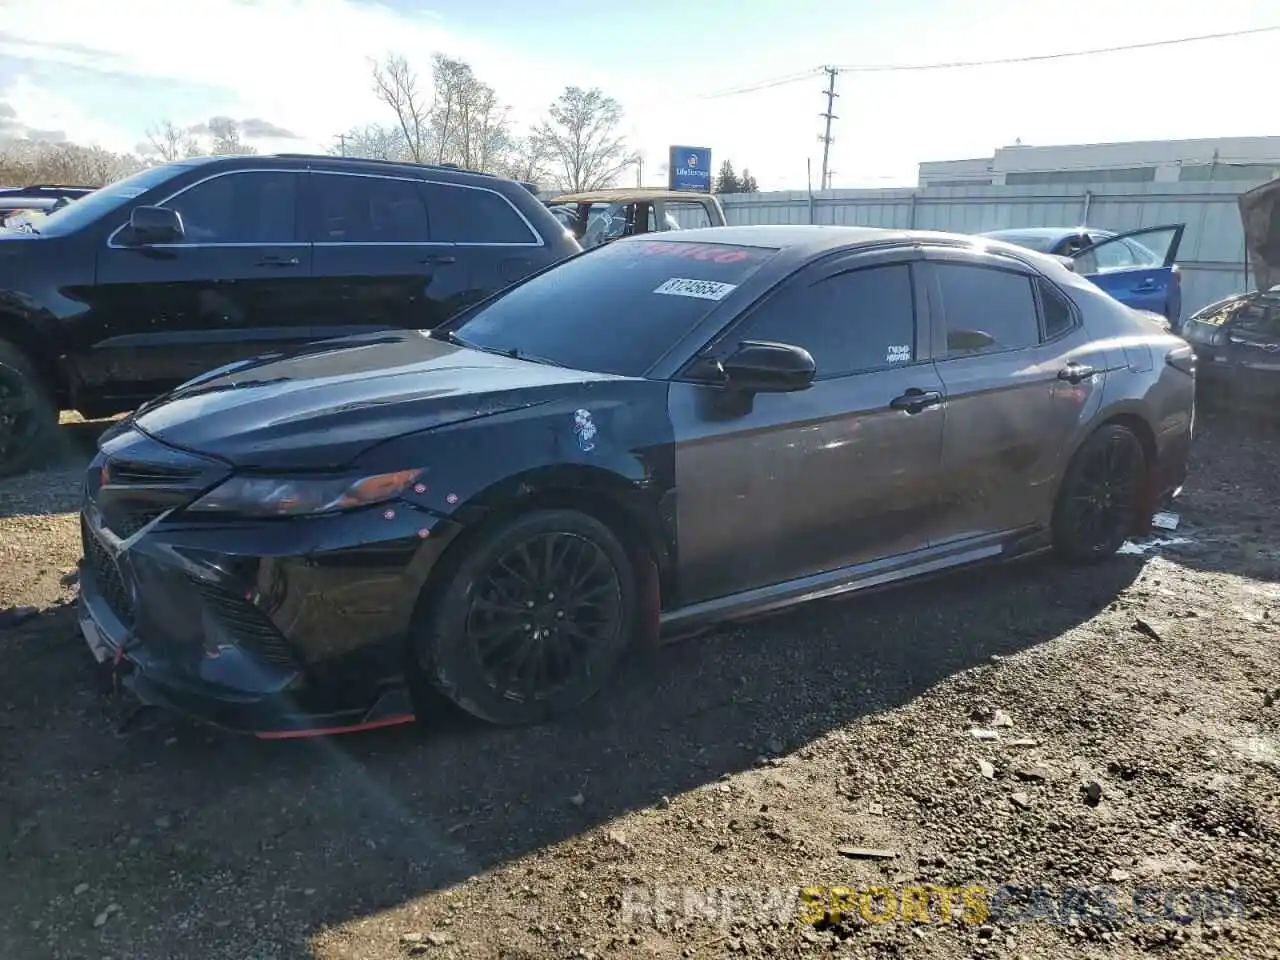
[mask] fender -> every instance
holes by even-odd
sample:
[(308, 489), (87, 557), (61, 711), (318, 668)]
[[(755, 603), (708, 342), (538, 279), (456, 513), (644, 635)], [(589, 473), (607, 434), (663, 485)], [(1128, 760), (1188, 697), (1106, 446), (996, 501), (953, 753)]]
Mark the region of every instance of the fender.
[(0, 291), (0, 339), (7, 340), (23, 352), (44, 381), (56, 401), (65, 406), (70, 403), (75, 393), (74, 379), (68, 366), (60, 355), (58, 344), (53, 334), (57, 327), (57, 319), (28, 295), (14, 290)]
[(673, 431), (667, 411), (668, 384), (659, 380), (620, 379), (575, 386), (567, 395), (455, 425), (447, 425), (386, 442), (359, 460), (373, 472), (417, 467), (424, 470), (409, 499), (467, 530), (503, 514), (544, 506), (578, 507), (599, 514), (622, 536), (649, 553), (658, 567), (664, 598), (672, 598), (676, 548), (675, 473)]

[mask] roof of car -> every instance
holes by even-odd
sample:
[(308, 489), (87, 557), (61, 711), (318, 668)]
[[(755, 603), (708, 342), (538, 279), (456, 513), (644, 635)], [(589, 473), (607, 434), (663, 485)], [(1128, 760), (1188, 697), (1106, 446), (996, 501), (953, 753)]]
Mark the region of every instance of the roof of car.
[(788, 249), (804, 249), (816, 252), (864, 243), (868, 244), (911, 240), (915, 235), (928, 236), (924, 231), (906, 231), (869, 227), (855, 227), (820, 225), (744, 225), (736, 226), (707, 227), (650, 234), (637, 235), (637, 239), (683, 242), (715, 243)]
[(1009, 228), (984, 232), (979, 235), (998, 239), (1005, 237), (1016, 236), (1049, 240), (1055, 240), (1084, 233), (1103, 235), (1112, 235), (1109, 231), (1083, 226), (1071, 227), (1039, 227)]
[(676, 191), (654, 188), (611, 188), (574, 194), (559, 194), (546, 202), (551, 203), (585, 203), (608, 202), (625, 202), (631, 200), (644, 200), (663, 199), (688, 201), (692, 198), (706, 197), (711, 195), (698, 193)]

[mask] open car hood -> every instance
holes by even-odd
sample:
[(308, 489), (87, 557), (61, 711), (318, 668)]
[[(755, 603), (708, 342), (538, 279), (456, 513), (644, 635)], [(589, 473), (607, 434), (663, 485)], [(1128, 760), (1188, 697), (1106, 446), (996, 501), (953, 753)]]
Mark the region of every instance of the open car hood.
[(1243, 193), (1238, 199), (1248, 257), (1257, 288), (1262, 292), (1280, 284), (1280, 177)]

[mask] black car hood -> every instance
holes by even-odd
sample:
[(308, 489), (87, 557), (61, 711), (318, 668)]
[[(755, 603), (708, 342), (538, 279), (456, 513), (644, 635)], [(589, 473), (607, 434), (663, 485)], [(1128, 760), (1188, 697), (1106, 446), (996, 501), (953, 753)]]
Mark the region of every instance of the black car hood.
[(404, 435), (550, 402), (586, 383), (617, 378), (466, 349), (415, 331), (404, 331), (319, 343), (284, 356), (269, 356), (215, 370), (142, 407), (130, 420), (133, 426), (171, 446), (218, 457), (236, 466), (266, 469), (308, 470), (340, 467), (379, 443)]
[(1258, 290), (1265, 291), (1280, 284), (1280, 177), (1247, 191), (1238, 197), (1246, 248)]

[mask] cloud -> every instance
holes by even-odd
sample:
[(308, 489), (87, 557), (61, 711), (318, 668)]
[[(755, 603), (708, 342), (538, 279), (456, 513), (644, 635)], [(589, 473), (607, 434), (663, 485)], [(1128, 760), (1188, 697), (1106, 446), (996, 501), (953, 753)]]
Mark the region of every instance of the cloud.
[(242, 135), (247, 139), (285, 139), (294, 140), (301, 139), (300, 135), (264, 119), (250, 117), (243, 120), (239, 124)]
[(68, 140), (67, 132), (63, 129), (31, 127), (20, 119), (17, 109), (8, 102), (0, 101), (0, 146), (18, 140), (28, 140), (52, 143), (62, 143)]

